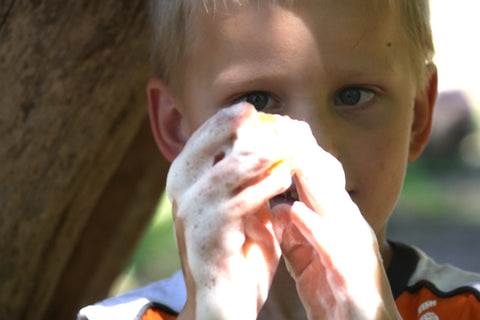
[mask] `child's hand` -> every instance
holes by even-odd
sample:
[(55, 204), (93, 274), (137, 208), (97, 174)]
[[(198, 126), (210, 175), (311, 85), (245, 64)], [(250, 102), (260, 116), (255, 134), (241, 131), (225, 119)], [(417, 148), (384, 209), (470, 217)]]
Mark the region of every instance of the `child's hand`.
[(290, 157), (282, 147), (282, 142), (277, 133), (267, 126), (259, 125), (258, 114), (251, 105), (241, 104), (222, 110), (203, 125), (189, 140), (183, 151), (172, 164), (167, 181), (167, 192), (173, 205), (176, 234), (187, 286), (187, 303), (179, 318), (202, 319), (254, 319), (266, 299), (272, 278), (278, 264), (281, 253), (272, 228), (268, 199), (288, 188), (291, 183), (291, 171), (289, 165), (280, 160)]
[(293, 162), (295, 175), (296, 186), (300, 202), (295, 202), (292, 206), (282, 204), (272, 208), (274, 228), (289, 270), (296, 282), (298, 293), (303, 303), (309, 319), (400, 319), (385, 273), (374, 233), (345, 189), (345, 177), (343, 169), (339, 161), (318, 146), (310, 132), (303, 132), (303, 144), (297, 148)]

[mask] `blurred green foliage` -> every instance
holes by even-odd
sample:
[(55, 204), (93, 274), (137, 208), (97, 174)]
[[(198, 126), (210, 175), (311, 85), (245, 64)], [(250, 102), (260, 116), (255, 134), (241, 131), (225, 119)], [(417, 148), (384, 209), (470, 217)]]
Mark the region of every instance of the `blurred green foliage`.
[(465, 219), (471, 220), (476, 223), (480, 222), (480, 216), (479, 212), (480, 204), (479, 190), (480, 186), (480, 168), (470, 167), (458, 162), (454, 165), (433, 169), (431, 163), (423, 158), (419, 158), (416, 162), (409, 164), (403, 188), (394, 214), (405, 212), (425, 218), (440, 218), (454, 215), (458, 215)]
[(110, 295), (114, 296), (140, 286), (168, 277), (175, 271), (180, 269), (180, 260), (178, 256), (173, 227), (173, 222), (171, 214), (171, 206), (165, 193), (161, 197), (159, 203), (155, 212), (143, 235), (139, 241), (136, 249), (130, 261), (124, 271), (116, 280), (111, 289)]

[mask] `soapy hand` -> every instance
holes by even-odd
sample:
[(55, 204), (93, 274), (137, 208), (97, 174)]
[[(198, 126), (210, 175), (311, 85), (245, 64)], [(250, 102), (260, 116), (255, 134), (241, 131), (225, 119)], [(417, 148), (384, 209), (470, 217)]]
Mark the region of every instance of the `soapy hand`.
[[(167, 181), (167, 192), (173, 205), (176, 234), (187, 286), (187, 302), (178, 319), (255, 319), (267, 296), (281, 253), (286, 261), (309, 319), (394, 319), (399, 318), (382, 264), (375, 235), (345, 190), (345, 178), (342, 166), (334, 157), (320, 148), (306, 123), (275, 116), (260, 114), (249, 104), (241, 104), (222, 110), (203, 125), (189, 140), (183, 151), (172, 164)], [(292, 174), (295, 179), (299, 201), (283, 203), (273, 201), (273, 209), (268, 206), (268, 200), (290, 188)]]
[(266, 298), (281, 253), (272, 228), (268, 199), (286, 190), (291, 185), (291, 174), (290, 165), (291, 151), (283, 147), (283, 141), (269, 120), (274, 123), (289, 120), (280, 116), (260, 115), (250, 104), (239, 104), (220, 111), (193, 134), (182, 152), (172, 164), (167, 179), (167, 193), (172, 203), (177, 240), (187, 287), (187, 303), (179, 318), (200, 319), (255, 319)]
[(302, 144), (296, 144), (295, 156), (292, 166), (299, 200), (292, 205), (282, 204), (272, 207), (272, 213), (274, 228), (289, 270), (296, 283), (298, 293), (309, 319), (401, 319), (395, 306), (374, 233), (345, 189), (345, 176), (341, 163), (318, 146), (308, 127), (304, 129)]

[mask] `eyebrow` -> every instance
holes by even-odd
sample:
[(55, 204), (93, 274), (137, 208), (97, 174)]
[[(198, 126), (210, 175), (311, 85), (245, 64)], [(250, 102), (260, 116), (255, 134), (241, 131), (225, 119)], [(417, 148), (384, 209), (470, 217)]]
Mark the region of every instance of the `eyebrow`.
[(269, 66), (263, 65), (258, 67), (254, 65), (242, 64), (232, 67), (230, 67), (222, 72), (214, 79), (213, 84), (235, 85), (239, 83), (258, 83), (258, 82), (275, 80), (287, 78), (288, 77), (288, 73), (282, 69), (277, 66)]

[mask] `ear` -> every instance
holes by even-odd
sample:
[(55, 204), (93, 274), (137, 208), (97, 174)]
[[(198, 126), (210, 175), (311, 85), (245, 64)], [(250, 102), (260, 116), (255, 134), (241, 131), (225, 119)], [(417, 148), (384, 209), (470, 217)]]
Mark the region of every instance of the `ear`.
[(437, 95), (438, 76), (436, 67), (432, 65), (433, 70), (426, 88), (418, 94), (415, 100), (414, 111), (414, 117), (412, 127), (408, 161), (412, 162), (420, 156), (429, 139), (431, 131), (433, 116), (433, 112), (436, 101)]
[(158, 78), (151, 78), (148, 82), (147, 87), (147, 91), (149, 110), (149, 114), (152, 131), (157, 145), (162, 153), (168, 161), (172, 162), (181, 151), (186, 143), (186, 139), (182, 132), (182, 115), (177, 107), (179, 107), (172, 97), (170, 89)]

